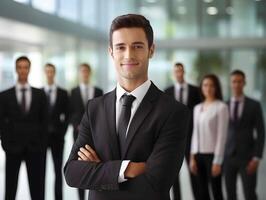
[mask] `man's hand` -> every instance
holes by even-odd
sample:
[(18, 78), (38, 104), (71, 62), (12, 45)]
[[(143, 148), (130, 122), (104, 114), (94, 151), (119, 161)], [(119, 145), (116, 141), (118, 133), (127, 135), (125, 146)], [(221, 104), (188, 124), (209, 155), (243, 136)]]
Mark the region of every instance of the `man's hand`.
[(78, 151), (78, 156), (79, 156), (78, 160), (86, 161), (95, 162), (101, 162), (101, 161), (96, 153), (89, 145), (85, 145), (85, 148), (81, 147), (79, 153)]
[(213, 164), (212, 167), (212, 176), (215, 177), (219, 176), (221, 174), (222, 168), (220, 164)]
[(247, 169), (247, 174), (250, 175), (254, 174), (257, 170), (259, 165), (259, 160), (253, 159), (251, 160), (250, 160), (247, 166), (246, 171)]
[(146, 169), (146, 163), (144, 162), (129, 162), (129, 163), (124, 173), (125, 178), (135, 178), (135, 177), (140, 175), (144, 173)]
[(196, 156), (192, 155), (190, 157), (190, 162), (189, 167), (192, 174), (196, 176), (198, 174), (197, 163), (195, 159), (195, 157)]

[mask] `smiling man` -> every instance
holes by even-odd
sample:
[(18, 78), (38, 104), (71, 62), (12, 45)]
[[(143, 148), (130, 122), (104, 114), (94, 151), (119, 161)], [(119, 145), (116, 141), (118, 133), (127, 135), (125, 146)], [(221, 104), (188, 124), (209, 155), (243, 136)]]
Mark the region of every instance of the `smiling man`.
[(149, 59), (153, 56), (154, 50), (152, 27), (146, 18), (140, 15), (129, 14), (117, 17), (113, 20), (110, 31), (110, 37), (109, 52), (114, 62), (117, 75), (117, 87), (112, 91), (98, 98), (93, 99), (88, 102), (80, 127), (78, 137), (72, 149), (64, 170), (66, 181), (70, 186), (90, 190), (89, 200), (114, 200), (137, 199), (170, 200), (169, 191), (182, 164), (188, 127), (189, 113), (187, 108), (159, 90), (148, 78), (148, 69)]

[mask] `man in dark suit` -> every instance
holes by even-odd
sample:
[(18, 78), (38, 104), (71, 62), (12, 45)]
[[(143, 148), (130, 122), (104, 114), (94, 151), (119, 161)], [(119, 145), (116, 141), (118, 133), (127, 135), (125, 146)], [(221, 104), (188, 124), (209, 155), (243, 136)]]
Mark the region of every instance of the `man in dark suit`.
[[(173, 97), (178, 101), (186, 105), (189, 109), (191, 113), (190, 118), (189, 126), (189, 130), (187, 138), (187, 142), (186, 146), (185, 155), (187, 166), (189, 166), (190, 160), (190, 152), (191, 140), (193, 128), (193, 112), (194, 106), (200, 103), (201, 101), (199, 88), (186, 82), (184, 76), (185, 72), (183, 63), (176, 63), (174, 66), (173, 73), (175, 81), (176, 81), (174, 85), (169, 87), (165, 90), (166, 93)], [(192, 189), (195, 200), (199, 199), (199, 194), (196, 177), (189, 171)], [(176, 200), (180, 200), (181, 198), (181, 192), (180, 188), (179, 173), (176, 178), (175, 182), (173, 186), (174, 199)]]
[(67, 183), (71, 186), (90, 190), (89, 195), (89, 200), (142, 200), (146, 199), (161, 200), (170, 200), (169, 191), (180, 168), (183, 160), (188, 126), (189, 112), (187, 108), (159, 90), (148, 78), (148, 63), (154, 52), (153, 35), (153, 30), (148, 20), (141, 15), (129, 14), (117, 17), (113, 20), (110, 31), (110, 43), (109, 52), (115, 64), (118, 82), (116, 89), (101, 97), (90, 100), (87, 104), (84, 116), (80, 124), (79, 135), (74, 145), (64, 170)]
[(64, 138), (68, 125), (68, 119), (69, 115), (68, 108), (68, 96), (67, 91), (59, 87), (55, 83), (55, 79), (56, 69), (54, 65), (48, 62), (45, 66), (45, 73), (47, 80), (47, 84), (43, 89), (46, 94), (47, 100), (48, 115), (47, 144), (47, 148), (51, 148), (52, 157), (54, 165), (55, 175), (55, 190), (54, 188), (55, 196), (55, 200), (62, 200), (62, 166), (63, 156), (64, 142)]
[[(88, 100), (93, 98), (98, 97), (103, 95), (103, 91), (101, 89), (91, 85), (90, 82), (92, 71), (90, 65), (86, 63), (84, 63), (79, 66), (79, 72), (80, 82), (79, 86), (73, 89), (72, 89), (71, 93), (70, 102), (70, 107), (71, 117), (70, 121), (73, 126), (74, 132), (73, 131), (74, 141), (77, 139), (79, 130), (79, 125), (81, 121), (82, 117), (84, 113), (86, 104)], [(80, 200), (84, 200), (85, 196), (84, 190), (80, 189), (78, 191)]]
[(19, 171), (22, 160), (25, 161), (27, 170), (30, 192), (32, 200), (43, 200), (43, 185), (44, 185), (42, 177), (44, 153), (44, 147), (46, 123), (46, 98), (44, 93), (42, 90), (31, 87), (28, 82), (28, 77), (30, 70), (30, 61), (27, 57), (23, 56), (16, 59), (16, 72), (18, 76), (18, 80), (15, 86), (7, 90), (2, 92), (1, 97), (2, 113), (0, 118), (2, 137), (1, 136), (2, 146), (6, 155), (6, 181), (5, 200), (15, 200)]
[(228, 101), (230, 112), (230, 118), (228, 134), (225, 155), (225, 165), (224, 163), (226, 186), (228, 200), (236, 200), (237, 198), (236, 185), (237, 175), (240, 174), (243, 184), (244, 195), (246, 200), (257, 200), (256, 190), (257, 172), (261, 158), (262, 158), (265, 136), (264, 121), (261, 106), (259, 102), (244, 95), (245, 77), (244, 71), (236, 70), (231, 73), (231, 84), (232, 96), (229, 102)]

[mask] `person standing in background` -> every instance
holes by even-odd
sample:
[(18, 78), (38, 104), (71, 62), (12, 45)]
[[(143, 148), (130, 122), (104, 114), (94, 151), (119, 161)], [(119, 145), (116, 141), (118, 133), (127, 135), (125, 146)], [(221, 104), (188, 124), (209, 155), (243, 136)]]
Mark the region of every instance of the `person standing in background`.
[(47, 137), (47, 148), (51, 149), (52, 158), (54, 166), (55, 176), (55, 183), (54, 188), (55, 196), (55, 200), (63, 200), (62, 191), (62, 165), (63, 159), (64, 139), (65, 135), (68, 125), (69, 112), (68, 111), (69, 107), (69, 103), (67, 91), (57, 86), (55, 82), (56, 69), (54, 65), (48, 62), (45, 66), (45, 72), (47, 83), (43, 89), (45, 92), (47, 99), (48, 120)]
[[(200, 85), (203, 102), (197, 105), (194, 109), (194, 122), (191, 146), (190, 171), (197, 177), (200, 194), (200, 200), (210, 200), (212, 194), (215, 200), (223, 200), (221, 174), (222, 176), (222, 165), (224, 156), (225, 144), (226, 140), (229, 116), (228, 107), (222, 100), (222, 92), (219, 80), (217, 76), (213, 74), (209, 74), (204, 77)], [(212, 192), (209, 191), (209, 184), (210, 184)]]
[[(165, 93), (168, 94), (173, 97), (178, 101), (181, 103), (185, 104), (190, 109), (191, 115), (188, 134), (185, 154), (185, 158), (187, 163), (187, 166), (189, 166), (190, 156), (190, 152), (191, 140), (193, 128), (193, 112), (194, 106), (200, 103), (201, 101), (199, 88), (190, 84), (185, 81), (185, 76), (184, 78), (185, 72), (184, 65), (181, 63), (176, 63), (173, 68), (173, 75), (175, 80), (175, 84), (165, 89)], [(174, 200), (181, 200), (181, 193), (180, 186), (179, 173), (178, 175), (173, 186)], [(199, 195), (199, 193), (196, 179), (194, 175), (189, 171), (189, 172), (194, 199), (197, 200)]]
[[(86, 63), (84, 63), (79, 66), (79, 74), (80, 82), (79, 86), (73, 89), (72, 88), (70, 99), (70, 111), (71, 116), (70, 121), (72, 125), (74, 130), (73, 129), (74, 142), (77, 139), (79, 130), (79, 125), (80, 123), (85, 110), (86, 105), (88, 100), (97, 97), (104, 95), (102, 89), (92, 86), (90, 82), (91, 78), (92, 71), (90, 65)], [(84, 200), (85, 196), (84, 190), (80, 189), (78, 191), (80, 200)]]
[(236, 183), (238, 174), (240, 175), (243, 186), (244, 195), (246, 200), (257, 200), (258, 198), (256, 193), (257, 173), (260, 161), (262, 157), (264, 145), (265, 135), (264, 121), (261, 106), (259, 102), (244, 95), (244, 87), (246, 83), (246, 77), (243, 71), (236, 70), (231, 73), (230, 81), (231, 79), (231, 86), (232, 96), (229, 101), (228, 104), (230, 112), (230, 120), (229, 124), (225, 155), (225, 163), (224, 167), (225, 171), (225, 181), (228, 200), (237, 200), (237, 190)]
[(6, 167), (5, 190), (5, 200), (15, 200), (17, 188), (20, 166), (22, 161), (25, 161), (28, 177), (31, 200), (44, 200), (44, 194), (43, 188), (44, 184), (43, 173), (44, 154), (45, 150), (46, 132), (47, 109), (45, 93), (41, 90), (30, 86), (28, 82), (28, 77), (30, 70), (31, 62), (26, 56), (22, 56), (17, 58), (15, 64), (16, 64), (17, 82), (15, 86), (2, 92), (1, 95), (1, 107), (2, 109), (0, 117), (0, 126), (2, 134), (1, 138), (2, 142), (2, 146), (6, 155)]

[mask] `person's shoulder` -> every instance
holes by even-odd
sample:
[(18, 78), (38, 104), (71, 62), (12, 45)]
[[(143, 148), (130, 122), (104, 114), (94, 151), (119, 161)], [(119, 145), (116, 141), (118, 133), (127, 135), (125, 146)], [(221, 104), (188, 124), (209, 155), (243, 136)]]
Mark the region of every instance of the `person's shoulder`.
[(217, 106), (219, 110), (228, 110), (228, 104), (225, 102), (221, 100), (217, 100), (216, 103)]
[(251, 98), (247, 96), (245, 96), (245, 102), (251, 105), (258, 106), (260, 106), (261, 103), (259, 103), (261, 102), (253, 98)]
[(163, 90), (166, 92), (172, 91), (174, 89), (174, 85), (171, 85), (167, 87)]
[(171, 110), (180, 111), (189, 112), (189, 110), (187, 106), (177, 101), (173, 98), (165, 93), (161, 91), (160, 92), (160, 98), (159, 96), (160, 100), (160, 105), (162, 105), (162, 109), (166, 110), (170, 110), (171, 112)]
[(15, 89), (14, 85), (13, 87), (10, 87), (0, 92), (1, 95), (4, 95), (9, 94), (9, 93), (14, 91)]
[(199, 87), (195, 85), (188, 83), (188, 87), (192, 90), (196, 90), (199, 91)]

